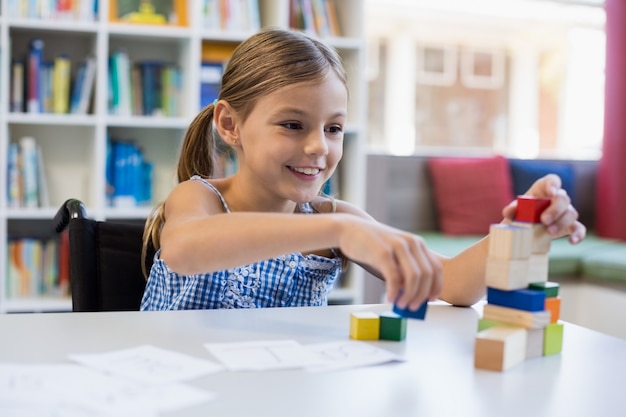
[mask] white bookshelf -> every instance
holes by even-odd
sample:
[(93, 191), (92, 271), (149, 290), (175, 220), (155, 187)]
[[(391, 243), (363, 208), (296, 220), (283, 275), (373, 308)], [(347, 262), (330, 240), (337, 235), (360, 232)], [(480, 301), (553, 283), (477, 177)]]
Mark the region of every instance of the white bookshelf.
[[(107, 206), (105, 168), (107, 136), (133, 139), (143, 147), (146, 158), (154, 164), (152, 204), (164, 199), (175, 184), (175, 166), (178, 149), (186, 127), (199, 110), (199, 75), (203, 42), (218, 42), (236, 45), (253, 32), (227, 32), (203, 29), (201, 20), (202, 0), (187, 1), (188, 27), (127, 24), (109, 21), (109, 1), (101, 0), (95, 22), (42, 20), (12, 17), (8, 14), (9, 0), (0, 0), (0, 303), (0, 312), (43, 311), (70, 310), (71, 300), (31, 297), (24, 299), (10, 299), (6, 293), (6, 266), (8, 262), (8, 239), (24, 236), (42, 238), (57, 237), (52, 229), (52, 218), (65, 199), (78, 198), (85, 203), (90, 217), (100, 220), (127, 219), (143, 220), (150, 210), (149, 206), (126, 209)], [(60, 53), (67, 53), (72, 63), (72, 78), (79, 62), (89, 55), (95, 56), (97, 69), (92, 106), (87, 115), (34, 114), (9, 112), (9, 96), (12, 59), (26, 55), (28, 42), (35, 36), (44, 40), (44, 56), (48, 61)], [(325, 39), (341, 53), (349, 76), (350, 90), (349, 118), (345, 139), (344, 159), (339, 168), (341, 197), (364, 208), (367, 82), (365, 77), (365, 46), (363, 28), (363, 6), (361, 0), (337, 0), (336, 5), (342, 36)], [(108, 115), (108, 53), (120, 47), (128, 52), (131, 61), (158, 58), (174, 61), (183, 71), (182, 106), (178, 117), (116, 116)], [(10, 143), (24, 136), (33, 136), (43, 151), (50, 206), (32, 209), (9, 208), (7, 202), (7, 151)], [(331, 297), (333, 303), (360, 302), (362, 298), (362, 269), (351, 265), (349, 272)], [(289, 27), (289, 0), (259, 0), (261, 26)]]

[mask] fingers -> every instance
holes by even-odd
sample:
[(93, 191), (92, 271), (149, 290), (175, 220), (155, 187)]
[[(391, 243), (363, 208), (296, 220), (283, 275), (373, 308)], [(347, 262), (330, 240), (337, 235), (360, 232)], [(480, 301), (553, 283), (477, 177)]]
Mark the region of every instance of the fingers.
[[(551, 198), (551, 205), (542, 213), (541, 218), (542, 223), (546, 226), (548, 232), (554, 239), (568, 235), (570, 243), (577, 243), (583, 240), (586, 235), (586, 227), (578, 221), (578, 211), (572, 206), (570, 197), (562, 187), (561, 178), (554, 174), (548, 174), (538, 180), (531, 186), (526, 195), (542, 198)], [(514, 202), (503, 209), (503, 216), (507, 219), (512, 219), (515, 215), (516, 203)]]
[(578, 221), (577, 221), (572, 225), (570, 227), (570, 232), (569, 239), (570, 243), (575, 244), (576, 244), (583, 240), (586, 236), (586, 228), (583, 224)]
[(393, 255), (397, 268), (398, 274), (386, 278), (388, 286), (388, 299), (399, 307), (411, 310), (417, 310), (426, 300), (436, 298), (440, 293), (442, 286), (442, 269), (439, 259), (427, 249), (425, 244), (421, 238), (411, 235), (407, 235), (394, 244)]

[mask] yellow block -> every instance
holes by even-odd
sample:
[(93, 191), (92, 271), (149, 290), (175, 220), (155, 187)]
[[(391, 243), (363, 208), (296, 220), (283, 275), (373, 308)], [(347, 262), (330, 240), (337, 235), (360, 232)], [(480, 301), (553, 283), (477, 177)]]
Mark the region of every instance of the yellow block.
[(363, 340), (378, 340), (380, 332), (380, 318), (376, 313), (370, 312), (352, 312), (350, 318), (350, 336), (352, 339)]

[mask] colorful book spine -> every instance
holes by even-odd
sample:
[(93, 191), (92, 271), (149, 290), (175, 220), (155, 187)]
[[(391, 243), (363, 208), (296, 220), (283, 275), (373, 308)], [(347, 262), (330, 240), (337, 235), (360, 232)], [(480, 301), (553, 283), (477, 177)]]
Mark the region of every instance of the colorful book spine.
[(52, 87), (52, 113), (65, 114), (69, 112), (70, 83), (71, 67), (71, 63), (67, 55), (63, 54), (55, 58), (53, 66), (52, 78), (53, 82)]
[(152, 61), (145, 61), (138, 63), (139, 69), (140, 67), (142, 99), (143, 105), (143, 115), (148, 116), (155, 116), (163, 114), (162, 103), (162, 75), (163, 63)]
[(22, 183), (19, 145), (16, 143), (10, 143), (8, 151), (7, 194), (7, 207), (14, 208), (20, 207), (22, 200)]
[(23, 199), (24, 207), (29, 208), (34, 208), (38, 207), (38, 171), (37, 173), (38, 164), (37, 145), (34, 138), (30, 137), (22, 137), (19, 142), (20, 146), (22, 165), (23, 193)]
[(12, 112), (24, 112), (24, 78), (25, 69), (24, 62), (19, 60), (15, 60), (12, 64), (11, 77), (11, 87), (10, 110)]
[(28, 64), (27, 69), (28, 73), (27, 94), (28, 99), (27, 106), (28, 113), (40, 113), (42, 108), (40, 93), (41, 83), (40, 76), (43, 57), (43, 50), (44, 44), (41, 39), (33, 39), (30, 44), (28, 55)]
[(147, 161), (140, 147), (135, 144), (130, 142), (112, 139), (108, 141), (106, 176), (107, 176), (107, 195), (109, 204), (114, 207), (133, 207), (149, 203), (152, 198), (152, 178), (153, 166), (151, 162)]
[(200, 107), (201, 109), (212, 103), (216, 99), (218, 98), (220, 89), (221, 81), (224, 69), (224, 62), (211, 62), (205, 61), (201, 63), (200, 74)]
[(70, 106), (70, 113), (75, 114), (87, 114), (91, 100), (95, 81), (96, 63), (94, 57), (88, 57), (84, 62), (80, 64), (77, 70), (71, 93)]

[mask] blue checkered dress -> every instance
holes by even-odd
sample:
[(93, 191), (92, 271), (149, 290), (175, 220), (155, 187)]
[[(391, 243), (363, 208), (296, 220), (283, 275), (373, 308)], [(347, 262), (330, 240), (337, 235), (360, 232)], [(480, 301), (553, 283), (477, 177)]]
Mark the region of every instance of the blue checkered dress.
[[(251, 264), (212, 273), (189, 275), (180, 275), (170, 270), (157, 251), (141, 304), (141, 310), (219, 309), (224, 308), (248, 308), (326, 305), (329, 292), (342, 271), (342, 257), (327, 258), (311, 254), (305, 256), (299, 253), (293, 253)], [(200, 180), (215, 192), (220, 199), (226, 212), (230, 211), (224, 199), (214, 186), (198, 176), (194, 176), (191, 180)], [(309, 204), (304, 204), (299, 208), (305, 213), (314, 213)]]

